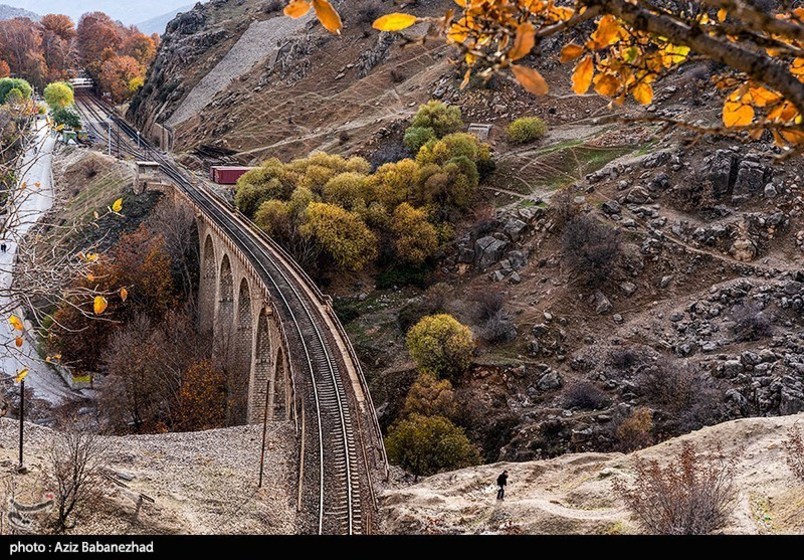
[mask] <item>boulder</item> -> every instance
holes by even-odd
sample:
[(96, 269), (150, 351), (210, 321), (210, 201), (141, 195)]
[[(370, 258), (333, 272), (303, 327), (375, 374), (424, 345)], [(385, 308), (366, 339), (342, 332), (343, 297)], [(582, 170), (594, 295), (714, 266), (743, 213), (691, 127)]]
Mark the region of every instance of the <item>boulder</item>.
[(595, 292), (594, 297), (595, 310), (598, 315), (602, 315), (607, 314), (612, 310), (613, 306), (609, 299), (599, 290)]
[(637, 288), (635, 284), (631, 282), (625, 281), (620, 284), (620, 288), (626, 296), (630, 296), (635, 292)]
[(509, 243), (491, 236), (487, 236), (477, 240), (475, 247), (475, 264), (480, 270), (484, 270), (500, 261)]
[(626, 196), (626, 202), (637, 204), (642, 204), (646, 203), (650, 199), (650, 195), (648, 191), (642, 187), (635, 187), (630, 190)]
[(601, 207), (603, 212), (610, 215), (617, 214), (621, 212), (621, 205), (617, 202), (613, 200), (605, 201)]
[(720, 198), (730, 193), (733, 185), (732, 173), (736, 173), (737, 165), (737, 154), (731, 150), (717, 150), (713, 156), (707, 162), (707, 168), (709, 171), (709, 180), (715, 197)]
[(537, 384), (537, 386), (539, 389), (544, 391), (558, 389), (562, 386), (562, 381), (559, 375), (553, 370), (549, 370), (541, 376)]
[(754, 243), (749, 239), (743, 238), (735, 240), (729, 252), (735, 260), (742, 262), (751, 262), (757, 257), (757, 249)]
[(760, 163), (758, 156), (749, 153), (739, 164), (737, 174), (732, 192), (733, 199), (741, 200), (749, 197), (756, 193), (760, 192), (770, 180), (772, 173), (770, 167), (765, 166)]
[(513, 241), (516, 242), (520, 240), (523, 234), (527, 227), (526, 222), (518, 219), (511, 219), (505, 224), (503, 232)]

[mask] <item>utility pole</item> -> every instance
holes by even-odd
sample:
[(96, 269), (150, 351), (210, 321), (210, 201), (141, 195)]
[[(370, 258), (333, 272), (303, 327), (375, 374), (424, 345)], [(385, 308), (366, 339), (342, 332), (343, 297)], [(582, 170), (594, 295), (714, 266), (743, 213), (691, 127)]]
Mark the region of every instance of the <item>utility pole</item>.
[(16, 382), (20, 383), (20, 400), (19, 423), (19, 457), (18, 472), (23, 473), (25, 472), (23, 456), (24, 458), (24, 429), (25, 407), (25, 386), (24, 382), (25, 378), (28, 374), (29, 370), (26, 368), (20, 371), (19, 371), (15, 380)]
[(22, 472), (24, 467), (23, 456), (24, 452), (23, 448), (24, 444), (24, 414), (25, 392), (24, 377), (20, 384), (20, 403), (19, 434), (19, 460), (18, 471)]

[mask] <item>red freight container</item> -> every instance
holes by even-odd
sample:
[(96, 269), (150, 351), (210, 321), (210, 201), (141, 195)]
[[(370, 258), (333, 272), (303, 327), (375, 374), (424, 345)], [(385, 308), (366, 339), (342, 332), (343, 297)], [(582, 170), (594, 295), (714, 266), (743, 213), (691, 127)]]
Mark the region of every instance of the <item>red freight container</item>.
[(255, 167), (231, 166), (212, 166), (210, 172), (210, 178), (214, 183), (224, 185), (232, 185), (236, 184), (239, 178), (246, 173)]

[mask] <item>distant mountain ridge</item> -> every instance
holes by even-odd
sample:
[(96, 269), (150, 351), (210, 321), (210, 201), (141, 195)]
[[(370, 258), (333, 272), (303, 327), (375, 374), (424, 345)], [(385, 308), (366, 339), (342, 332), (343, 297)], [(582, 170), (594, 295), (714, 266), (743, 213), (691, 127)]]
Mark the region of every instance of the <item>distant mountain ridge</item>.
[(36, 21), (42, 18), (40, 15), (31, 11), (11, 6), (4, 4), (0, 4), (0, 20), (6, 20), (20, 17), (24, 17)]
[(77, 23), (83, 13), (98, 11), (107, 13), (112, 19), (118, 20), (127, 25), (132, 25), (164, 14), (171, 9), (178, 10), (180, 6), (186, 6), (190, 0), (74, 0), (67, 2), (60, 0), (3, 0), (4, 3), (17, 8), (35, 11), (42, 15), (53, 13), (64, 14), (69, 16)]
[(176, 8), (166, 13), (136, 24), (136, 27), (143, 33), (149, 35), (155, 33), (162, 35), (165, 31), (168, 23), (179, 13), (188, 12), (193, 9), (193, 4), (188, 4), (188, 5)]

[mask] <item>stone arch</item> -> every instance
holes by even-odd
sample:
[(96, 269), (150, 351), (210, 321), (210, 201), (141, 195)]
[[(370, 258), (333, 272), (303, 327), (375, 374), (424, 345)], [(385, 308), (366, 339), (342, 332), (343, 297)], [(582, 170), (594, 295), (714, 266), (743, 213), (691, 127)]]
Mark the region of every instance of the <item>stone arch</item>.
[(271, 321), (271, 310), (263, 308), (257, 321), (257, 328), (254, 347), (254, 372), (251, 384), (252, 388), (250, 397), (251, 407), (249, 414), (250, 422), (262, 422), (263, 418), (269, 421), (276, 420), (284, 420), (287, 413), (287, 398), (285, 394), (285, 378), (281, 345), (274, 348), (276, 341), (272, 338)]
[(234, 312), (234, 284), (232, 268), (229, 256), (225, 254), (222, 259), (218, 276), (218, 301), (214, 327), (215, 344), (218, 356), (223, 357), (223, 363), (227, 363), (231, 356), (231, 349)]
[(215, 292), (217, 284), (217, 274), (216, 259), (214, 243), (210, 234), (205, 237), (203, 246), (201, 249), (200, 267), (199, 298), (199, 312), (198, 316), (199, 324), (199, 332), (203, 335), (211, 335), (213, 331), (215, 306)]
[(230, 361), (231, 365), (228, 380), (228, 386), (230, 401), (229, 423), (233, 425), (243, 424), (248, 421), (248, 413), (249, 383), (251, 375), (253, 340), (253, 325), (250, 288), (247, 280), (243, 278), (240, 283), (238, 292), (237, 313), (235, 324), (235, 334), (233, 346), (234, 355)]

